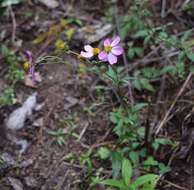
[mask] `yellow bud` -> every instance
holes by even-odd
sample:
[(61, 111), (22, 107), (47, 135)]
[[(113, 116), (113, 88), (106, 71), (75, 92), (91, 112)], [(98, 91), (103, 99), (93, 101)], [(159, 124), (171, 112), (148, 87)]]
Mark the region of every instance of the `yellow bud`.
[(98, 55), (100, 51), (100, 49), (98, 48), (93, 48), (93, 53), (94, 55)]
[(62, 44), (59, 44), (59, 49), (64, 49), (65, 48), (65, 44), (64, 43), (60, 43)]
[(64, 50), (66, 46), (65, 42), (61, 40), (57, 40), (55, 44), (56, 49), (59, 50)]
[(28, 72), (30, 68), (30, 63), (27, 61), (23, 63), (23, 68), (25, 72)]

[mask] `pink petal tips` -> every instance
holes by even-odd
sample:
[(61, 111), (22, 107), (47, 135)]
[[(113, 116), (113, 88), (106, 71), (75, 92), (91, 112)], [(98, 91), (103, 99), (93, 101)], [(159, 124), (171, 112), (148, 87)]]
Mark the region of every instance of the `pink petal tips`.
[(108, 55), (105, 51), (101, 51), (103, 52), (100, 52), (98, 56), (99, 60), (103, 61), (107, 61), (108, 59)]

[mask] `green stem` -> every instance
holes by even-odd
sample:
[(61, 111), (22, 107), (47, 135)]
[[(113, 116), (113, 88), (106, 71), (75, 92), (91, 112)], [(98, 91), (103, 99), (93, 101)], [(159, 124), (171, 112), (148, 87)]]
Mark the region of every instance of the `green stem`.
[(114, 66), (111, 65), (111, 67), (114, 71), (116, 74), (116, 82), (115, 80), (116, 86), (116, 90), (114, 91), (116, 91), (118, 96), (120, 100), (120, 102), (122, 106), (126, 112), (127, 113), (128, 113), (127, 109), (127, 105), (125, 103), (124, 99), (122, 97), (124, 96), (121, 96), (121, 94), (119, 82), (119, 78), (117, 70)]

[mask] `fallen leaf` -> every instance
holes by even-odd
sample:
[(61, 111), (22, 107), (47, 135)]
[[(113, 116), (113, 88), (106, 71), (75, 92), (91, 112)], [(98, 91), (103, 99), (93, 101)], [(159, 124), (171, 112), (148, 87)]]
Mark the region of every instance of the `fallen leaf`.
[(33, 88), (37, 88), (36, 83), (37, 82), (41, 82), (42, 80), (42, 78), (39, 72), (35, 72), (35, 74), (36, 82), (33, 81), (30, 75), (25, 75), (24, 80), (24, 84), (29, 87)]
[(38, 183), (36, 179), (32, 177), (28, 177), (30, 176), (24, 178), (25, 182), (25, 183), (28, 187), (37, 188), (38, 187)]
[(44, 123), (44, 122), (43, 118), (40, 118), (38, 119), (33, 122), (33, 126), (38, 127), (42, 127)]
[(76, 105), (78, 103), (78, 99), (77, 99), (73, 97), (69, 96), (65, 98), (66, 102), (64, 106), (64, 109), (67, 110), (72, 107)]

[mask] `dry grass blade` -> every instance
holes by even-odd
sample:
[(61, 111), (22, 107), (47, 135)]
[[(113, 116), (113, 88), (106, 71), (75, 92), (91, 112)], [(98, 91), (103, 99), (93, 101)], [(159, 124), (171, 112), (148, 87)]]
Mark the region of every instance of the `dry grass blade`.
[(190, 72), (186, 79), (184, 83), (178, 93), (170, 107), (166, 113), (164, 117), (160, 123), (159, 124), (156, 130), (155, 135), (157, 135), (160, 131), (166, 122), (168, 118), (169, 115), (177, 102), (180, 96), (181, 96), (187, 85), (192, 76), (192, 72), (191, 74)]
[(186, 188), (178, 185), (167, 180), (163, 180), (163, 181), (171, 186), (177, 188), (175, 189), (184, 190), (190, 190)]

